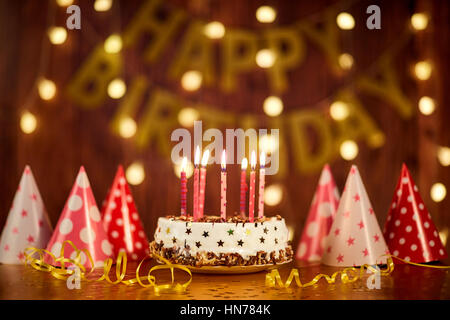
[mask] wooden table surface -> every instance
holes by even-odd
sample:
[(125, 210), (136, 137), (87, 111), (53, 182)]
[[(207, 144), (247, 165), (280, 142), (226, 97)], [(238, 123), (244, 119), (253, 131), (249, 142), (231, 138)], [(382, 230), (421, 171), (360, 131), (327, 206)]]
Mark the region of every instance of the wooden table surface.
[[(450, 278), (449, 271), (418, 267), (407, 265), (396, 265), (392, 275), (381, 277), (381, 289), (369, 289), (366, 285), (366, 277), (350, 284), (343, 284), (339, 281), (334, 285), (329, 285), (323, 280), (314, 287), (300, 289), (294, 285), (290, 285), (292, 289), (272, 288), (265, 287), (265, 271), (251, 274), (235, 275), (219, 275), (193, 274), (192, 282), (185, 294), (167, 293), (155, 294), (153, 288), (144, 288), (138, 285), (127, 286), (123, 284), (113, 285), (106, 282), (81, 282), (81, 289), (69, 290), (66, 285), (66, 281), (56, 279), (49, 274), (23, 265), (0, 265), (0, 299), (68, 299), (72, 300), (83, 299), (94, 300), (109, 299), (144, 299), (211, 300), (232, 299), (236, 300), (247, 299), (275, 300), (304, 299), (340, 299), (344, 300), (355, 299), (371, 300), (378, 299), (450, 299)], [(335, 271), (341, 269), (319, 265), (302, 265), (296, 262), (278, 269), (284, 282), (293, 266), (299, 268), (301, 280), (305, 283), (310, 280), (318, 273), (331, 274)], [(169, 271), (157, 271), (158, 281), (169, 281)], [(127, 269), (127, 276), (134, 277), (137, 263), (129, 263)], [(176, 278), (183, 282), (188, 279), (187, 274), (176, 271)], [(141, 275), (145, 275), (152, 264), (149, 260), (142, 270)]]

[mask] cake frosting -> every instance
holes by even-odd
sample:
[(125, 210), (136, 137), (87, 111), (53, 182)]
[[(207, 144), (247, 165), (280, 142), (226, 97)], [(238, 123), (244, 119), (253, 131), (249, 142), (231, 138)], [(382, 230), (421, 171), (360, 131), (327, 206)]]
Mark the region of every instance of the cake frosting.
[(252, 223), (247, 220), (231, 219), (224, 221), (217, 217), (208, 217), (201, 221), (195, 222), (188, 218), (181, 219), (177, 217), (170, 216), (159, 218), (153, 241), (150, 245), (151, 251), (160, 255), (172, 262), (195, 266), (233, 266), (274, 264), (287, 262), (292, 260), (292, 250), (289, 239), (289, 233), (284, 220), (280, 216), (258, 220)]

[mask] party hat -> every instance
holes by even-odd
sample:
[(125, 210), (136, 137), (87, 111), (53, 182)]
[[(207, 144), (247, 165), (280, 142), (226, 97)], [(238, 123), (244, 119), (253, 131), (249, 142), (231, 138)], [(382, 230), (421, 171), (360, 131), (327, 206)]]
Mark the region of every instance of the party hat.
[(322, 259), (322, 263), (333, 266), (360, 266), (364, 264), (374, 265), (375, 264), (386, 264), (386, 256), (389, 252), (381, 231), (373, 209), (356, 165), (351, 167), (335, 218), (326, 241), (326, 248)]
[(0, 240), (0, 263), (11, 264), (20, 264), (24, 262), (24, 250), (28, 247), (44, 248), (47, 244), (52, 232), (52, 228), (44, 205), (39, 191), (30, 167), (27, 165), (24, 170), (3, 230)]
[(447, 253), (441, 241), (437, 230), (413, 180), (405, 164), (403, 164), (401, 173), (388, 214), (384, 230), (384, 234), (390, 251), (393, 255), (408, 261), (419, 263), (441, 260), (447, 258)]
[(126, 181), (122, 166), (119, 166), (113, 183), (104, 202), (101, 210), (103, 219), (103, 223), (109, 239), (113, 246), (113, 253), (117, 256), (120, 251), (125, 251), (129, 259), (134, 260), (140, 260), (144, 258), (148, 255), (148, 242), (128, 184)]
[[(100, 213), (96, 204), (85, 169), (81, 167), (68, 199), (63, 210), (47, 248), (55, 257), (59, 257), (64, 241), (69, 240), (80, 250), (87, 249), (92, 257), (95, 266), (101, 266), (105, 259), (112, 256), (112, 247), (108, 239), (102, 223)], [(69, 245), (64, 245), (64, 257), (72, 259), (77, 259), (77, 252)], [(80, 252), (79, 262), (87, 268), (91, 268), (92, 266), (88, 257), (84, 252)], [(52, 264), (52, 258), (51, 260), (47, 254), (46, 261)]]
[(323, 169), (310, 208), (306, 222), (297, 251), (296, 256), (297, 259), (308, 261), (320, 261), (324, 250), (325, 242), (338, 207), (340, 196), (328, 164), (326, 164)]

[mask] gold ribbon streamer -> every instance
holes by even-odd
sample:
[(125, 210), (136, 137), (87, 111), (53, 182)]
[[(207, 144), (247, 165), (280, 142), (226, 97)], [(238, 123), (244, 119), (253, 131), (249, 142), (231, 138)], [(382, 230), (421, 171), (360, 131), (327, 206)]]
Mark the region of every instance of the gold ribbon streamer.
[[(80, 280), (89, 281), (106, 281), (111, 284), (117, 284), (122, 283), (126, 285), (132, 285), (137, 283), (143, 287), (153, 287), (155, 294), (163, 290), (173, 290), (178, 293), (184, 293), (192, 280), (192, 272), (186, 267), (181, 265), (173, 264), (166, 259), (156, 254), (145, 258), (140, 262), (136, 270), (136, 278), (124, 280), (127, 268), (127, 257), (125, 252), (120, 252), (116, 261), (116, 280), (111, 280), (109, 274), (112, 268), (113, 263), (113, 259), (109, 258), (104, 261), (102, 277), (95, 279), (88, 279), (88, 277), (95, 269), (94, 262), (90, 253), (87, 249), (80, 250), (69, 240), (65, 240), (62, 245), (59, 257), (58, 258), (50, 251), (33, 247), (29, 247), (24, 250), (25, 260), (25, 265), (29, 265), (35, 269), (41, 271), (48, 272), (57, 279), (65, 280), (76, 272), (73, 268), (66, 268), (66, 264), (72, 264), (79, 268), (80, 272)], [(153, 266), (150, 270), (147, 276), (140, 276), (139, 271), (144, 261), (151, 256), (166, 264)], [(170, 269), (171, 275), (171, 283), (163, 284), (156, 284), (156, 278), (151, 272), (163, 269)], [(189, 280), (184, 283), (175, 283), (174, 270), (177, 269), (182, 270), (189, 274)], [(64, 258), (64, 249), (66, 245), (70, 245), (76, 253), (75, 259)], [(81, 263), (81, 255), (82, 251), (90, 261), (92, 267), (88, 271)], [(45, 255), (48, 255), (48, 259), (54, 262), (50, 263), (45, 262)], [(39, 254), (39, 258), (33, 258), (34, 254)], [(54, 267), (59, 264), (61, 267)], [(148, 284), (144, 283), (147, 279)]]
[(416, 266), (429, 268), (442, 269), (450, 269), (450, 266), (442, 266), (430, 265), (418, 263), (411, 262), (400, 258), (395, 256), (390, 255), (392, 256), (391, 257), (401, 261), (406, 264), (408, 264)]
[(303, 288), (312, 286), (319, 282), (320, 279), (324, 278), (328, 284), (334, 284), (339, 275), (342, 283), (352, 283), (363, 277), (366, 269), (371, 271), (373, 273), (380, 273), (380, 275), (385, 276), (389, 275), (394, 269), (394, 264), (392, 258), (388, 256), (386, 269), (378, 269), (371, 266), (372, 265), (365, 264), (358, 268), (354, 267), (349, 267), (335, 272), (330, 276), (326, 274), (318, 274), (310, 281), (304, 284), (301, 282), (298, 269), (294, 268), (292, 269), (286, 282), (284, 284), (277, 269), (273, 269), (270, 273), (266, 273), (265, 285), (268, 287), (274, 287), (278, 286), (284, 288), (288, 288), (294, 279), (298, 287)]
[(337, 271), (330, 276), (326, 274), (317, 274), (310, 282), (303, 284), (301, 282), (299, 272), (296, 268), (291, 269), (290, 275), (284, 284), (277, 269), (273, 269), (270, 273), (266, 273), (265, 284), (268, 287), (274, 287), (278, 286), (284, 288), (288, 288), (294, 279), (298, 287), (303, 288), (315, 285), (320, 279), (324, 278), (328, 284), (334, 284), (340, 274), (341, 282), (345, 284), (354, 282), (363, 277), (366, 269), (371, 271), (373, 274), (378, 273), (382, 276), (390, 275), (394, 269), (394, 263), (392, 257), (407, 264), (422, 267), (440, 269), (450, 269), (450, 266), (441, 266), (429, 265), (411, 262), (392, 255), (383, 255), (387, 257), (387, 268), (378, 270), (370, 265), (365, 264), (358, 268), (354, 267), (350, 267), (346, 268), (341, 271)]

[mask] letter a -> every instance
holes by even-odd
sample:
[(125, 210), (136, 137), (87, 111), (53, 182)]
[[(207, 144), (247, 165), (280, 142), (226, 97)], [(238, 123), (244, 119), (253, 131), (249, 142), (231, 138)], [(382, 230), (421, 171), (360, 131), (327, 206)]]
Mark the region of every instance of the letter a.
[(381, 11), (379, 6), (375, 5), (369, 5), (371, 6), (367, 7), (366, 13), (371, 15), (367, 18), (366, 23), (367, 28), (371, 30), (376, 29), (381, 29)]
[(81, 11), (79, 6), (75, 5), (71, 5), (66, 9), (66, 13), (71, 15), (67, 18), (66, 23), (67, 28), (70, 30), (77, 29), (81, 29)]

